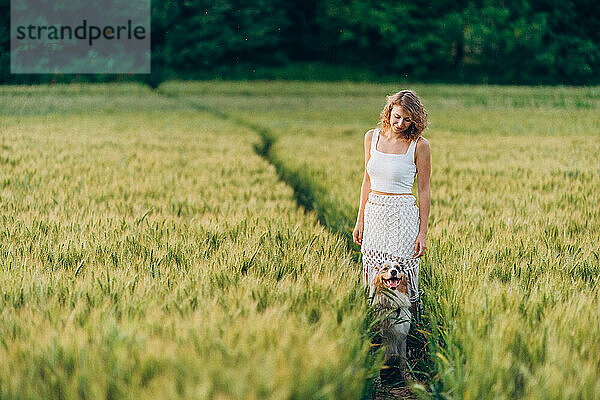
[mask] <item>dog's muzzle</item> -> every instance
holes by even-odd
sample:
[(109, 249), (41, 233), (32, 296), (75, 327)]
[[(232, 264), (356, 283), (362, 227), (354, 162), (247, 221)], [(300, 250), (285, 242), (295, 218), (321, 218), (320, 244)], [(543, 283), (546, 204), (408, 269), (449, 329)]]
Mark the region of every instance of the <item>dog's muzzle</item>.
[(390, 270), (391, 278), (386, 280), (387, 279), (382, 280), (385, 286), (391, 290), (395, 290), (398, 286), (400, 282), (400, 279), (398, 278), (398, 274), (396, 270)]

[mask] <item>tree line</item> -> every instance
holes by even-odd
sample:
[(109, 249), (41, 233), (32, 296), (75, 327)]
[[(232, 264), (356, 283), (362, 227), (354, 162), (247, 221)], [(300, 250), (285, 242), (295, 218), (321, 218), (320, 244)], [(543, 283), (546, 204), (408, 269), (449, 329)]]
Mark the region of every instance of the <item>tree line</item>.
[[(254, 71), (263, 68), (283, 68), (308, 62), (317, 62), (337, 66), (343, 79), (343, 72), (357, 68), (368, 69), (378, 76), (404, 78), (415, 81), (515, 84), (596, 84), (600, 82), (600, 8), (591, 0), (403, 0), (305, 0), (301, 2), (278, 0), (154, 0), (152, 4), (151, 31), (152, 53), (152, 76), (138, 77), (154, 84), (173, 75), (194, 78), (217, 76), (228, 78), (236, 70)], [(9, 0), (0, 0), (0, 17), (6, 22), (0, 26), (0, 82), (31, 82), (49, 80), (51, 76), (10, 75), (10, 15)], [(85, 76), (77, 79), (92, 80), (99, 77)], [(108, 76), (100, 79), (122, 79), (122, 77)]]

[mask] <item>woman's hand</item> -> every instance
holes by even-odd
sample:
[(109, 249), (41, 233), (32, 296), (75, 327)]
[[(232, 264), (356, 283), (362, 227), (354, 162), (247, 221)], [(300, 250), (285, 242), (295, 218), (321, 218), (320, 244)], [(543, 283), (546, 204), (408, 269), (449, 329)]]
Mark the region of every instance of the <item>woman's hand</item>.
[(425, 252), (426, 246), (426, 234), (419, 233), (417, 236), (415, 243), (414, 249), (414, 253), (413, 258), (418, 258), (422, 256)]
[(364, 221), (362, 220), (357, 220), (356, 225), (353, 232), (353, 241), (357, 244), (362, 246), (362, 239), (363, 235)]

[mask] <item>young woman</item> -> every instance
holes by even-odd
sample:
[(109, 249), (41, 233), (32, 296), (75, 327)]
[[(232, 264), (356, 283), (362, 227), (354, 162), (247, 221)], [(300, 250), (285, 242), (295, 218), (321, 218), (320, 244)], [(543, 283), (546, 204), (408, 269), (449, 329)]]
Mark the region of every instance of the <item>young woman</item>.
[[(428, 219), (430, 208), (430, 150), (428, 141), (421, 135), (427, 126), (427, 113), (416, 94), (410, 90), (404, 90), (387, 97), (387, 102), (380, 115), (379, 127), (368, 131), (365, 135), (364, 147), (365, 155), (365, 171), (361, 189), (359, 213), (353, 234), (354, 242), (361, 245), (363, 265), (363, 285), (369, 285), (373, 267), (386, 261), (397, 262), (406, 273), (408, 280), (408, 290), (414, 313), (420, 294), (418, 287), (419, 259), (425, 252)], [(412, 190), (415, 176), (417, 176), (418, 206), (416, 205)]]

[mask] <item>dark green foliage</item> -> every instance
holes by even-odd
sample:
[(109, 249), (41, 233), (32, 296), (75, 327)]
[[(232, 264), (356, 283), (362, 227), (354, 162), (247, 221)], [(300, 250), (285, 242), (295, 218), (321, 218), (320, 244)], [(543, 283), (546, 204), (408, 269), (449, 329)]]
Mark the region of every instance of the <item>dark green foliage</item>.
[[(333, 65), (340, 71), (336, 80), (407, 79), (411, 81), (439, 82), (543, 84), (596, 84), (600, 82), (600, 10), (591, 0), (562, 1), (558, 0), (434, 0), (408, 0), (400, 2), (393, 0), (335, 0), (292, 2), (280, 0), (158, 0), (152, 2), (152, 74), (143, 76), (81, 75), (11, 75), (9, 57), (9, 0), (0, 0), (0, 82), (24, 83), (62, 81), (142, 80), (154, 88), (170, 77), (189, 79), (223, 78), (228, 79), (279, 78), (300, 79), (328, 79), (327, 65)], [(302, 73), (303, 65), (324, 67)]]

